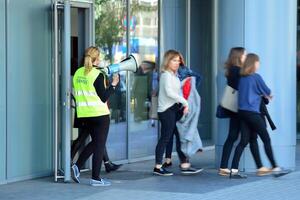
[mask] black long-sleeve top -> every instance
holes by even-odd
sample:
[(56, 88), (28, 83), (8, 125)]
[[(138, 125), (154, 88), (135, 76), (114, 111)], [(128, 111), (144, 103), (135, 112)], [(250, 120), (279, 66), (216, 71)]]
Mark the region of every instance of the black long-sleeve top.
[(230, 67), (229, 67), (228, 71), (228, 75), (226, 76), (227, 80), (227, 83), (228, 85), (236, 90), (238, 90), (238, 88), (240, 77), (240, 70), (241, 68), (237, 66), (232, 66)]
[(105, 75), (102, 73), (100, 73), (93, 84), (96, 90), (97, 95), (99, 96), (102, 102), (106, 102), (111, 94), (114, 93), (114, 87), (111, 85), (109, 85), (110, 86), (106, 88), (105, 85), (106, 84), (108, 85), (109, 84), (107, 80), (107, 77), (104, 78)]

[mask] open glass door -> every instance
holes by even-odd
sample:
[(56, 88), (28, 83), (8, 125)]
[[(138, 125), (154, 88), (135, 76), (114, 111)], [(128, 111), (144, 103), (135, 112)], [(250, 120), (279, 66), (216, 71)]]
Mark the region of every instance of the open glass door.
[(84, 50), (87, 47), (93, 44), (94, 39), (93, 34), (93, 1), (72, 1), (66, 0), (64, 1), (55, 1), (53, 5), (53, 27), (54, 31), (53, 38), (54, 55), (53, 82), (53, 96), (54, 136), (54, 165), (54, 177), (56, 182), (59, 179), (64, 179), (65, 183), (71, 180), (70, 168), (71, 164), (71, 149), (70, 145), (73, 134), (72, 124), (73, 122), (71, 101), (72, 87), (72, 74), (76, 68), (72, 65), (79, 65), (79, 57), (83, 56)]

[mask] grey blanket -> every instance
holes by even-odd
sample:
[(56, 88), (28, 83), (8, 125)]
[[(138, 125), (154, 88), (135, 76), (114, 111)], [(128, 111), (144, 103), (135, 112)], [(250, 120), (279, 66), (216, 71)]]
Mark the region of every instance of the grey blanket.
[[(202, 151), (203, 145), (202, 147), (202, 142), (197, 128), (199, 116), (200, 115), (201, 103), (201, 99), (196, 89), (196, 81), (195, 77), (190, 77), (191, 79), (191, 88), (189, 96), (187, 100), (188, 102), (189, 107), (189, 111), (187, 115), (185, 115), (176, 123), (180, 137), (181, 145), (181, 149), (186, 156), (189, 157), (199, 151)], [(185, 83), (183, 82), (188, 79), (185, 79), (181, 82)]]

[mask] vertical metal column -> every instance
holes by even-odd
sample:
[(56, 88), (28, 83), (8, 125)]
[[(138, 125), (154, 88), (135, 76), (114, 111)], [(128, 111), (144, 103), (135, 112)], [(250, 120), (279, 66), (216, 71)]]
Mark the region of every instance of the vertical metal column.
[(64, 53), (63, 57), (62, 78), (62, 148), (64, 174), (64, 181), (67, 182), (71, 180), (70, 171), (70, 151), (71, 129), (71, 112), (70, 101), (71, 85), (70, 74), (71, 68), (70, 70), (71, 65), (70, 61), (71, 49), (70, 50), (71, 44), (70, 40), (71, 32), (71, 18), (70, 20), (71, 12), (71, 6), (69, 0), (64, 0), (64, 22), (63, 45)]
[[(130, 155), (130, 139), (129, 122), (130, 98), (130, 86), (129, 88), (130, 81), (130, 77), (129, 72), (126, 72), (126, 78), (127, 82), (126, 87), (126, 95), (127, 99), (126, 102), (126, 109), (127, 117), (126, 115), (127, 121), (126, 119), (127, 125), (127, 158), (130, 163), (131, 156)], [(127, 19), (126, 28), (126, 41), (127, 47), (126, 56), (127, 58), (130, 53), (131, 55), (130, 48), (130, 0), (127, 0), (126, 3), (126, 21)]]
[(53, 8), (54, 12), (54, 25), (53, 23), (54, 29), (54, 61), (53, 80), (54, 78), (53, 85), (54, 94), (53, 97), (54, 107), (53, 111), (54, 131), (54, 176), (55, 182), (59, 179), (58, 174), (58, 100), (59, 102), (58, 95), (59, 97), (58, 90), (58, 12), (57, 3), (56, 1)]
[[(78, 61), (80, 62), (80, 60), (84, 54), (84, 50), (85, 50), (87, 46), (86, 35), (86, 21), (85, 17), (86, 13), (85, 9), (78, 9), (78, 42)], [(80, 64), (82, 64), (81, 63), (77, 63)]]
[(191, 0), (187, 0), (186, 5), (186, 14), (187, 12), (186, 19), (186, 42), (187, 40), (186, 49), (186, 65), (189, 66), (190, 66), (190, 55), (191, 43), (190, 39), (191, 33)]
[[(213, 64), (211, 76), (212, 96), (212, 99), (213, 103), (212, 104), (212, 108), (211, 108), (213, 112), (211, 113), (216, 113), (216, 105), (218, 105), (217, 96), (217, 89), (216, 78), (218, 75), (218, 49), (218, 12), (219, 14), (218, 7), (218, 0), (213, 0), (213, 10), (212, 8), (213, 16), (213, 21), (212, 32), (213, 36), (212, 45), (212, 66)], [(217, 120), (215, 116), (212, 116), (212, 136), (214, 143), (216, 143), (217, 133)]]

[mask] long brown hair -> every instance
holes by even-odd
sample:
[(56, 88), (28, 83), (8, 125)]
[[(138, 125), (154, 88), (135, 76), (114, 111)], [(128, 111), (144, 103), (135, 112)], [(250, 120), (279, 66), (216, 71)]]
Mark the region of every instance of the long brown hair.
[(180, 66), (185, 66), (185, 61), (183, 56), (179, 51), (178, 54), (179, 52)]
[(168, 66), (170, 62), (173, 58), (178, 56), (180, 58), (180, 62), (184, 64), (184, 60), (182, 60), (183, 58), (182, 56), (178, 51), (174, 50), (170, 49), (172, 50), (169, 50), (165, 52), (161, 68), (162, 73), (163, 72), (167, 70), (168, 70)]
[(247, 53), (247, 57), (241, 70), (240, 73), (242, 76), (246, 76), (250, 75), (254, 73), (256, 69), (255, 66), (255, 62), (259, 62), (259, 56), (253, 53), (249, 53), (248, 55)]
[(242, 57), (242, 56), (245, 52), (246, 51), (245, 48), (241, 47), (232, 47), (230, 51), (226, 62), (225, 63), (225, 70), (226, 68), (225, 75), (228, 76), (229, 74), (229, 68), (233, 66), (243, 67), (241, 66), (243, 66)]
[(98, 48), (93, 46), (90, 47), (85, 50), (84, 63), (85, 71), (85, 75), (86, 75), (92, 70), (93, 66), (93, 63), (97, 60), (95, 59), (99, 59), (99, 57), (100, 53)]

